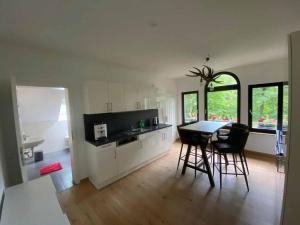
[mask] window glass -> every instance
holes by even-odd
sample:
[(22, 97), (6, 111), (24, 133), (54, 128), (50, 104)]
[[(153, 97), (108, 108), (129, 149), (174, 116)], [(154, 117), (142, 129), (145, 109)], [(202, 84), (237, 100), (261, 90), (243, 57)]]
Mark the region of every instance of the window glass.
[(237, 122), (237, 110), (238, 94), (237, 90), (225, 90), (227, 91), (222, 91), (208, 92), (207, 95), (207, 119), (209, 120), (226, 121), (230, 121)]
[(236, 85), (237, 83), (237, 82), (233, 76), (225, 74), (221, 75), (216, 79), (217, 82), (221, 82), (220, 83), (212, 82), (210, 82), (208, 86), (211, 87), (227, 86), (228, 85)]
[(252, 115), (252, 128), (261, 129), (268, 129), (273, 130), (277, 129), (278, 109), (278, 86), (273, 86), (269, 87), (261, 87), (253, 88), (252, 93), (252, 111), (250, 112)]
[(192, 92), (190, 93), (183, 93), (183, 123), (189, 123), (193, 122), (198, 121), (198, 92)]
[(282, 122), (283, 130), (287, 130), (288, 126), (288, 95), (289, 89), (288, 85), (284, 85), (283, 88), (283, 120)]

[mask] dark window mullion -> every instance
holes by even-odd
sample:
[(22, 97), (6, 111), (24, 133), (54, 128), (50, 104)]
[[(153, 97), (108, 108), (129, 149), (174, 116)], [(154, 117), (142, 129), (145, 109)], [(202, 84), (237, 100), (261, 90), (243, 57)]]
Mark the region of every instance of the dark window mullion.
[(224, 86), (214, 87), (213, 90), (210, 90), (209, 86), (208, 85), (207, 92), (214, 92), (221, 91), (232, 90), (236, 90), (238, 89), (238, 85), (226, 85), (228, 86)]

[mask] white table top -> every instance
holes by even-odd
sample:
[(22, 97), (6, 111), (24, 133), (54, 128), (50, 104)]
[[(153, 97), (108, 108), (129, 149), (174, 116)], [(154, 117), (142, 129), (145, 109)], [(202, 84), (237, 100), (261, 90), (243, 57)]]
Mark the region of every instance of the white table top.
[(5, 195), (1, 219), (1, 225), (63, 225), (68, 224), (57, 199), (55, 189), (52, 182), (50, 176), (45, 176), (40, 178), (11, 187), (5, 190)]
[(216, 132), (218, 130), (230, 124), (231, 124), (231, 122), (227, 122), (211, 121), (201, 121), (196, 123), (195, 123), (181, 127), (179, 128), (182, 129), (188, 130), (192, 131), (201, 132), (208, 134), (212, 134)]

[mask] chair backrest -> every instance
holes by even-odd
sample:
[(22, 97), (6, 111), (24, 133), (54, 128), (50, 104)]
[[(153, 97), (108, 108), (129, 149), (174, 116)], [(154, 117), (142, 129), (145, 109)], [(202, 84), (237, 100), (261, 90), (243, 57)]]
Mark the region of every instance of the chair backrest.
[(247, 129), (249, 130), (249, 126), (245, 124), (239, 123), (232, 123), (232, 127), (238, 128)]
[(242, 151), (246, 145), (249, 134), (249, 129), (242, 128), (238, 127), (232, 127), (230, 131), (229, 136), (227, 142), (234, 146), (238, 151)]
[(179, 127), (177, 127), (180, 139), (180, 141), (184, 144), (188, 144), (193, 146), (197, 146), (200, 145), (201, 149), (206, 149), (206, 147), (208, 143), (208, 138), (207, 136), (203, 136), (201, 133), (197, 133), (192, 131), (182, 129)]
[[(224, 127), (224, 129), (229, 130), (229, 132), (226, 134), (224, 135), (228, 136), (232, 128), (240, 128), (242, 129), (249, 130), (249, 126), (244, 124), (238, 123), (232, 123), (231, 126)], [(218, 136), (223, 135), (221, 131), (223, 129), (221, 129), (217, 131), (217, 134)]]

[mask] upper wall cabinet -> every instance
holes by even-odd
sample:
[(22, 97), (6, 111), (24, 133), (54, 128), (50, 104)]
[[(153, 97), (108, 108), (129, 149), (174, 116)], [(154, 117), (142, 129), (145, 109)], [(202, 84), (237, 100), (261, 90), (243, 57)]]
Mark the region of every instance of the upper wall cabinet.
[(91, 81), (86, 83), (84, 87), (85, 99), (85, 113), (89, 114), (100, 113), (115, 112), (128, 111), (161, 108), (162, 104), (156, 89), (154, 87), (143, 85), (131, 83), (123, 84), (125, 83), (109, 82), (105, 82)]
[(127, 111), (131, 111), (136, 110), (143, 109), (142, 104), (142, 98), (140, 94), (140, 91), (138, 85), (130, 84), (126, 84), (125, 87), (125, 107)]
[(124, 111), (126, 110), (125, 103), (125, 85), (121, 83), (108, 82), (108, 93), (109, 111), (112, 112), (119, 112)]
[(85, 111), (85, 113), (93, 114), (94, 113), (105, 113), (109, 111), (109, 107), (110, 107), (108, 99), (108, 86), (107, 82), (87, 82), (84, 87)]

